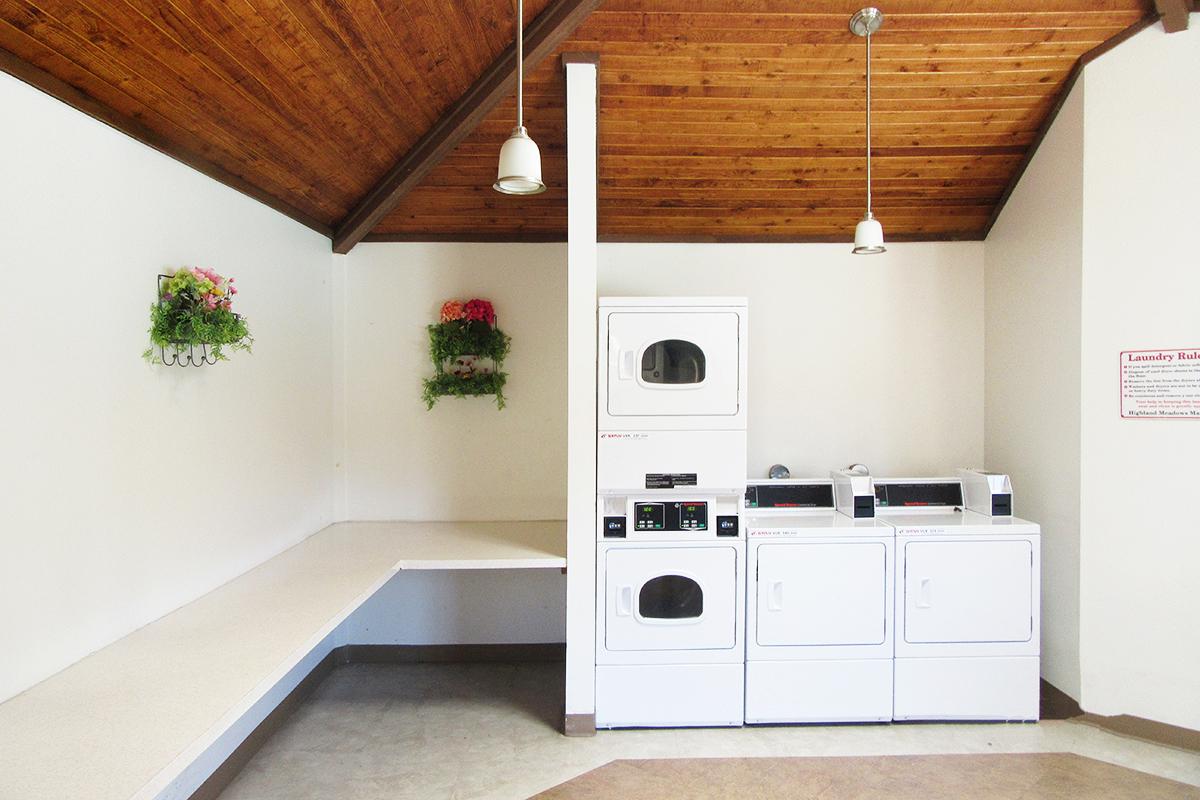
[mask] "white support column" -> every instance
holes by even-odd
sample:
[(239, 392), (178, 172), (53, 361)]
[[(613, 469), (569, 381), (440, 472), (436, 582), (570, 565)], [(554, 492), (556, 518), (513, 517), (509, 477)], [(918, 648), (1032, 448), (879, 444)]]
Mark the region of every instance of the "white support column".
[(597, 80), (597, 56), (564, 53), (563, 63), (566, 74), (568, 242), (567, 254), (568, 423), (567, 442), (567, 541), (566, 690), (564, 732), (568, 735), (589, 735), (595, 733), (595, 647), (597, 379)]

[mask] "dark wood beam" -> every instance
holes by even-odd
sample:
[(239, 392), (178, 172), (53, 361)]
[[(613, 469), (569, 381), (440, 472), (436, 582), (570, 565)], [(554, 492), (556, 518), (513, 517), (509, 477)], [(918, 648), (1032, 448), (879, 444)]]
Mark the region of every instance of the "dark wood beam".
[[(333, 250), (338, 253), (347, 253), (360, 241), (455, 147), (507, 96), (516, 89), (515, 41), (496, 60), (475, 83), (418, 141), (336, 227), (333, 239)], [(602, 0), (557, 0), (528, 26), (524, 35), (524, 68), (528, 73), (556, 49), (599, 5)]]
[[(853, 243), (853, 233), (823, 234), (761, 234), (743, 235), (721, 234), (702, 235), (698, 234), (601, 234), (596, 238), (602, 243), (837, 243), (849, 245)], [(465, 232), (457, 233), (429, 233), (415, 232), (367, 234), (363, 242), (517, 242), (532, 243), (552, 242), (565, 243), (567, 239), (565, 229), (561, 231), (504, 231), (492, 233)], [(888, 243), (911, 242), (980, 241), (984, 238), (982, 230), (923, 233), (890, 233), (886, 235)]]
[(522, 231), (518, 230), (489, 233), (470, 231), (458, 233), (424, 232), (371, 233), (363, 237), (362, 241), (366, 243), (429, 242), (526, 242), (567, 242), (566, 230), (560, 231)]
[(1168, 33), (1173, 33), (1187, 30), (1188, 26), (1189, 13), (1196, 8), (1193, 0), (1155, 0), (1155, 7), (1162, 20), (1164, 30)]
[(1077, 82), (1087, 64), (1158, 21), (1159, 16), (1156, 12), (1148, 15), (1111, 38), (1081, 55), (1074, 65), (1037, 133), (994, 208), (984, 229), (982, 238), (986, 238), (999, 218), (1005, 206), (1045, 138), (1074, 86)]
[(81, 112), (182, 163), (262, 203), (325, 236), (332, 237), (333, 231), (331, 227), (278, 198), (253, 185), (243, 178), (179, 146), (138, 120), (115, 111), (81, 90), (0, 47), (0, 70), (34, 87)]

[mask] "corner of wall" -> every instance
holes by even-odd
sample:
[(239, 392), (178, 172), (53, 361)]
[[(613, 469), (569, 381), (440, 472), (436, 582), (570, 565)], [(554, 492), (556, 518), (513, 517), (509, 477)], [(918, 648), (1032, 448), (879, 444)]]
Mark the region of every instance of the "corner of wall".
[(331, 317), (333, 350), (330, 389), (332, 396), (332, 429), (331, 478), (333, 486), (332, 499), (332, 518), (334, 522), (346, 521), (348, 517), (348, 466), (346, 462), (346, 438), (347, 434), (346, 393), (346, 309), (347, 295), (346, 286), (349, 255), (331, 254)]

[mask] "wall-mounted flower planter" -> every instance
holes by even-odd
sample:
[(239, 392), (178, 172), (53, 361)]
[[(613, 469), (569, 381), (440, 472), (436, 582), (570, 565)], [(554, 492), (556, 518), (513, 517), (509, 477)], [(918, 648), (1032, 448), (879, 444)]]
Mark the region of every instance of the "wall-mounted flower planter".
[(430, 357), (435, 369), (434, 376), (424, 380), (422, 397), (428, 409), (432, 409), (440, 397), (494, 396), (498, 410), (506, 407), (503, 390), (508, 375), (501, 369), (510, 347), (510, 338), (497, 327), (495, 314), (491, 302), (474, 299), (464, 304), (457, 301), (447, 301), (441, 309), (440, 322), (426, 326), (430, 339)]
[(181, 268), (171, 275), (159, 274), (157, 285), (158, 299), (151, 309), (151, 326), (149, 330), (152, 346), (143, 352), (143, 358), (153, 364), (192, 366), (211, 365), (228, 358), (225, 350), (251, 350), (252, 340), (244, 318), (232, 312), (233, 297), (238, 293), (233, 278), (224, 278), (211, 269), (199, 268)]

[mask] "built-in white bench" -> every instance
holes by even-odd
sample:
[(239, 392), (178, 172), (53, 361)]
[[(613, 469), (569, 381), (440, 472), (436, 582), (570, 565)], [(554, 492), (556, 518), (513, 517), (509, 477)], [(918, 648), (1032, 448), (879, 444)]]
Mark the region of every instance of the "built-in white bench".
[(338, 627), (393, 576), (403, 570), (565, 568), (565, 522), (532, 522), (367, 522), (334, 524), (242, 576), (95, 653), (0, 706), (0, 799), (26, 800), (187, 798), (292, 691), (339, 645)]

